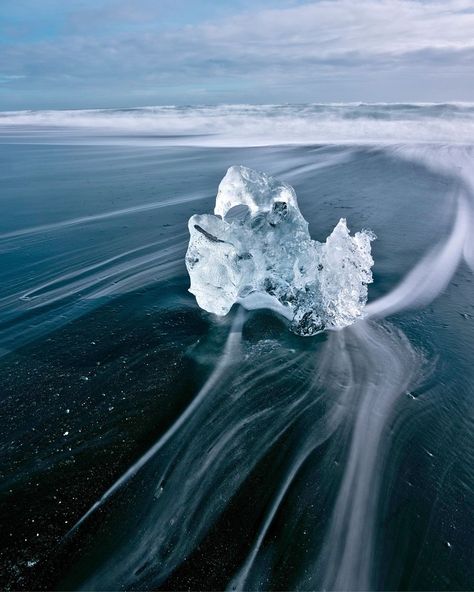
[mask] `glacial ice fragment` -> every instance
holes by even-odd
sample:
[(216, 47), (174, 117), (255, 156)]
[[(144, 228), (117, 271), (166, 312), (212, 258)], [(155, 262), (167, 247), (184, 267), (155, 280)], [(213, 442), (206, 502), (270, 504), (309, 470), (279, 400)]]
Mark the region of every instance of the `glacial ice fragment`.
[(194, 294), (200, 307), (209, 312), (219, 315), (226, 315), (234, 303), (239, 303), (248, 309), (269, 308), (289, 319), (291, 331), (301, 335), (313, 335), (327, 328), (341, 328), (350, 324), (362, 315), (367, 299), (367, 284), (372, 282), (371, 241), (376, 237), (369, 231), (362, 231), (350, 236), (345, 219), (341, 219), (324, 244), (312, 240), (308, 231), (308, 224), (299, 210), (294, 189), (288, 184), (243, 166), (234, 166), (229, 168), (218, 189), (214, 214), (193, 215), (189, 221), (190, 240), (186, 256), (186, 265), (191, 281), (190, 292)]

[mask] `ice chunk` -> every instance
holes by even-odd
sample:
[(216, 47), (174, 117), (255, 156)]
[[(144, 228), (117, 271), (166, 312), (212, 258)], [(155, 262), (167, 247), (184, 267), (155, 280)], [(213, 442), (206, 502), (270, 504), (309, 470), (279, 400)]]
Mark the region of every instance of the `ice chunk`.
[(341, 328), (350, 324), (362, 315), (367, 298), (367, 284), (372, 281), (371, 269), (373, 262), (370, 243), (376, 236), (366, 230), (350, 236), (345, 219), (341, 219), (324, 244), (312, 240), (308, 231), (308, 224), (299, 210), (295, 192), (292, 187), (269, 176), (241, 166), (232, 166), (219, 185), (214, 214), (193, 215), (189, 221), (190, 242), (186, 256), (186, 264), (191, 281), (190, 292), (194, 294), (200, 307), (209, 312), (219, 315), (226, 315), (234, 303), (238, 302), (248, 309), (269, 308), (290, 319), (290, 328), (299, 335), (313, 335), (327, 328)]
[(214, 214), (223, 217), (235, 206), (242, 205), (247, 206), (251, 213), (270, 210), (275, 202), (282, 202), (289, 205), (298, 210), (296, 195), (293, 188), (289, 185), (267, 175), (242, 166), (234, 166), (229, 168), (224, 178), (219, 185)]

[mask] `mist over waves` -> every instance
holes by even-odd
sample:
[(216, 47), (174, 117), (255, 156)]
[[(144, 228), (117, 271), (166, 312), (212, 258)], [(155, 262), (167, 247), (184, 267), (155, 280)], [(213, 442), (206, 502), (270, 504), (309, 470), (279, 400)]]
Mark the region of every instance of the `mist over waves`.
[[(168, 106), (123, 109), (104, 109), (45, 111), (21, 111), (0, 113), (0, 128), (6, 133), (10, 128), (17, 142), (17, 134), (25, 134), (31, 139), (38, 132), (44, 141), (43, 133), (57, 141), (90, 141), (96, 135), (103, 138), (113, 136), (116, 142), (131, 136), (136, 142), (142, 138), (160, 145), (232, 146), (260, 146), (280, 144), (349, 143), (457, 143), (471, 144), (474, 136), (474, 103), (419, 103), (415, 104), (393, 103), (342, 103), (336, 104), (271, 105)], [(71, 130), (76, 138), (64, 138)]]

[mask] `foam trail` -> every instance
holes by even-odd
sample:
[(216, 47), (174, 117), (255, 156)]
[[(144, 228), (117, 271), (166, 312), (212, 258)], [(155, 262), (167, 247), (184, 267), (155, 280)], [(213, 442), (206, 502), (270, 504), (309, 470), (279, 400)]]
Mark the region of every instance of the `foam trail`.
[(127, 470), (93, 505), (76, 523), (66, 534), (65, 538), (70, 537), (90, 515), (103, 505), (105, 501), (111, 497), (114, 493), (124, 485), (176, 434), (192, 415), (208, 394), (220, 379), (225, 371), (233, 361), (238, 350), (241, 338), (242, 327), (246, 317), (245, 313), (240, 306), (239, 309), (233, 321), (222, 356), (215, 368), (205, 383), (191, 403), (173, 424), (146, 453)]
[[(365, 321), (357, 324), (347, 331), (356, 341), (353, 348), (354, 363), (362, 377), (354, 386), (353, 398), (358, 400), (356, 416), (345, 470), (324, 544), (311, 578), (304, 581), (303, 587), (316, 587), (326, 590), (369, 590), (375, 587), (373, 568), (378, 500), (385, 459), (388, 453), (384, 431), (402, 393), (412, 388), (421, 378), (423, 363), (421, 356), (414, 350), (405, 335), (399, 329), (384, 333), (383, 326)], [(366, 318), (379, 318), (410, 308), (424, 306), (434, 300), (447, 286), (464, 257), (468, 263), (473, 215), (471, 178), (460, 175), (464, 185), (455, 201), (455, 216), (450, 232), (414, 266), (402, 282), (388, 294), (366, 307)], [(443, 151), (413, 149), (411, 156), (436, 170), (444, 170), (459, 181), (458, 168), (449, 167), (449, 159), (441, 168), (437, 166)], [(456, 150), (457, 159), (465, 155), (464, 150)]]
[(387, 295), (367, 305), (365, 311), (367, 318), (384, 317), (404, 309), (423, 306), (434, 300), (439, 293), (446, 287), (454, 274), (463, 256), (464, 249), (472, 227), (470, 223), (471, 214), (467, 199), (463, 195), (458, 199), (456, 217), (452, 229), (447, 239), (437, 245), (418, 262), (399, 285)]
[(423, 366), (423, 360), (420, 354), (413, 348), (403, 332), (391, 326), (362, 321), (347, 330), (347, 359), (335, 360), (336, 367), (349, 362), (358, 373), (359, 379), (353, 383), (348, 396), (354, 403), (355, 417), (344, 474), (333, 510), (329, 528), (319, 557), (310, 576), (302, 582), (300, 588), (331, 590), (369, 590), (374, 588), (372, 568), (378, 499), (384, 464), (388, 451), (385, 433), (388, 421), (393, 415), (395, 405), (401, 394), (419, 382)]
[(0, 234), (0, 240), (4, 240), (18, 237), (27, 236), (64, 229), (73, 226), (91, 223), (126, 215), (144, 212), (208, 198), (209, 196), (200, 194), (196, 194), (180, 198), (176, 198), (115, 210), (89, 216), (85, 216), (64, 220), (60, 222), (36, 226), (17, 230)]
[[(27, 270), (21, 275), (21, 282), (3, 284), (6, 295), (0, 299), (0, 357), (42, 335), (58, 328), (70, 321), (89, 312), (101, 304), (102, 298), (108, 298), (147, 286), (158, 281), (162, 283), (180, 272), (185, 245), (184, 234), (176, 234), (172, 237), (168, 237), (133, 249), (126, 250), (114, 256), (97, 261), (95, 251), (91, 248), (81, 254), (77, 264), (70, 263), (73, 252), (55, 261), (56, 265), (45, 271), (40, 283), (34, 286), (29, 285), (30, 275)], [(89, 265), (84, 264), (88, 259), (95, 262)]]
[[(165, 246), (170, 240), (160, 240), (132, 249), (90, 265), (82, 266), (78, 269), (56, 277), (38, 286), (31, 287), (20, 296), (21, 300), (30, 301), (42, 299), (42, 304), (47, 305), (57, 299), (61, 299), (94, 286), (103, 281), (107, 281), (109, 287), (111, 278), (136, 268), (164, 258), (168, 258), (179, 251), (181, 246), (179, 243)], [(156, 249), (149, 254), (130, 258), (130, 256), (141, 252), (145, 252), (153, 247)], [(186, 238), (184, 234), (173, 237), (173, 243), (177, 239)]]
[[(247, 589), (249, 577), (265, 537), (281, 504), (300, 469), (312, 452), (332, 435), (340, 424), (347, 411), (347, 398), (350, 394), (349, 386), (352, 380), (350, 364), (347, 364), (347, 351), (345, 345), (345, 332), (331, 332), (324, 349), (321, 353), (319, 365), (311, 391), (314, 398), (313, 405), (317, 400), (315, 393), (317, 387), (321, 388), (323, 385), (340, 384), (340, 388), (332, 402), (332, 406), (326, 415), (321, 417), (317, 422), (304, 431), (303, 441), (298, 443), (296, 458), (292, 462), (286, 476), (277, 493), (268, 511), (258, 535), (246, 560), (227, 586), (227, 590), (243, 590)], [(332, 381), (334, 360), (340, 365), (337, 380)], [(344, 383), (343, 376), (349, 379)], [(305, 412), (309, 411), (308, 407)]]
[[(120, 293), (123, 289), (123, 283), (138, 285), (137, 279), (142, 275), (149, 273), (150, 268), (156, 269), (156, 264), (160, 263), (160, 270), (166, 265), (174, 262), (182, 252), (182, 244), (177, 243), (143, 256), (133, 258), (132, 260), (116, 264), (105, 270), (101, 268), (121, 259), (122, 255), (110, 259), (88, 269), (79, 270), (79, 272), (57, 278), (46, 284), (33, 288), (24, 294), (21, 299), (31, 301), (42, 299), (39, 304), (31, 306), (30, 310), (44, 306), (48, 306), (54, 302), (67, 298), (80, 292), (87, 299), (99, 298), (112, 293)], [(93, 274), (82, 277), (85, 272), (93, 270), (95, 267), (99, 267), (99, 271)], [(60, 284), (65, 280), (75, 279), (76, 275), (80, 277), (76, 280), (68, 283), (64, 286)], [(141, 271), (136, 270), (140, 268), (145, 268)], [(99, 287), (105, 283), (105, 287)], [(114, 278), (120, 278), (113, 281)]]
[(176, 569), (199, 545), (227, 505), (262, 458), (279, 442), (285, 441), (291, 426), (305, 417), (315, 402), (311, 388), (314, 357), (295, 353), (274, 340), (264, 340), (253, 344), (244, 341), (242, 355), (224, 381), (220, 381), (159, 459), (149, 465), (149, 472), (143, 481), (148, 486), (139, 490), (141, 512), (139, 519), (128, 525), (129, 533), (125, 541), (86, 582), (80, 584), (84, 589), (141, 588), (156, 587), (167, 580)]
[(473, 103), (423, 104), (372, 104), (356, 103), (332, 104), (283, 105), (230, 105), (177, 107), (173, 106), (153, 107), (122, 110), (118, 109), (0, 112), (0, 131), (7, 139), (11, 137), (18, 141), (19, 132), (27, 131), (26, 141), (35, 141), (39, 128), (43, 133), (38, 141), (59, 142), (90, 142), (94, 138), (97, 143), (151, 143), (161, 145), (216, 146), (257, 146), (325, 143), (341, 144), (446, 143), (471, 143), (474, 135), (474, 107)]
[(397, 156), (412, 162), (417, 162), (437, 174), (442, 173), (459, 187), (455, 200), (448, 200), (446, 207), (446, 217), (451, 216), (450, 205), (454, 202), (455, 211), (453, 225), (447, 236), (442, 238), (408, 273), (401, 283), (388, 294), (367, 305), (365, 311), (368, 318), (380, 318), (406, 309), (424, 306), (431, 302), (446, 288), (463, 259), (474, 272), (474, 238), (472, 230), (474, 226), (474, 176), (473, 172), (474, 154), (472, 146), (399, 146), (391, 149)]
[[(299, 457), (288, 473), (275, 498), (268, 512), (257, 538), (254, 543), (251, 551), (243, 565), (235, 576), (228, 584), (226, 589), (230, 591), (235, 590), (242, 591), (246, 589), (246, 583), (264, 539), (279, 508), (295, 477), (306, 460), (317, 444), (314, 445), (304, 450)], [(321, 436), (319, 443), (323, 443), (329, 436), (329, 433)]]
[[(296, 476), (305, 462), (314, 450), (334, 435), (332, 447), (336, 454), (326, 454), (330, 472), (333, 460), (344, 447), (348, 448), (347, 467), (345, 471), (321, 554), (304, 580), (295, 585), (296, 589), (371, 590), (372, 543), (376, 525), (376, 512), (378, 491), (387, 448), (384, 439), (384, 431), (402, 392), (418, 382), (423, 364), (422, 357), (414, 350), (403, 333), (389, 325), (379, 325), (373, 322), (360, 321), (357, 325), (340, 332), (332, 332), (322, 352), (311, 391), (312, 402), (316, 401), (318, 392), (322, 393), (330, 405), (326, 414), (321, 416), (305, 412), (308, 422), (299, 441), (292, 447), (295, 451), (287, 472), (272, 502), (246, 560), (227, 586), (227, 590), (261, 589), (262, 582), (268, 581), (269, 574), (265, 572), (265, 561), (259, 565), (258, 556), (271, 524)], [(343, 441), (344, 428), (351, 420), (354, 413), (354, 425), (350, 442)]]

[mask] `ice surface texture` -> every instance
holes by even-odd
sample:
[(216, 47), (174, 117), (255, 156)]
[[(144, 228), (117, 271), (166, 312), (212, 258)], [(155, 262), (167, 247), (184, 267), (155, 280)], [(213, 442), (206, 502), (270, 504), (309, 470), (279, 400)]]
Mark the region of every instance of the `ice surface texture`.
[(367, 298), (367, 284), (372, 282), (371, 242), (375, 237), (370, 231), (363, 231), (350, 236), (345, 219), (341, 219), (324, 244), (311, 239), (306, 221), (299, 210), (295, 191), (291, 186), (267, 175), (242, 166), (232, 166), (219, 185), (214, 214), (193, 215), (189, 221), (190, 240), (186, 256), (186, 264), (191, 281), (190, 292), (194, 294), (200, 307), (209, 312), (219, 315), (226, 315), (234, 303), (239, 303), (248, 309), (269, 308), (290, 319), (291, 330), (300, 335), (313, 335), (327, 328), (341, 328), (350, 324), (362, 315)]

